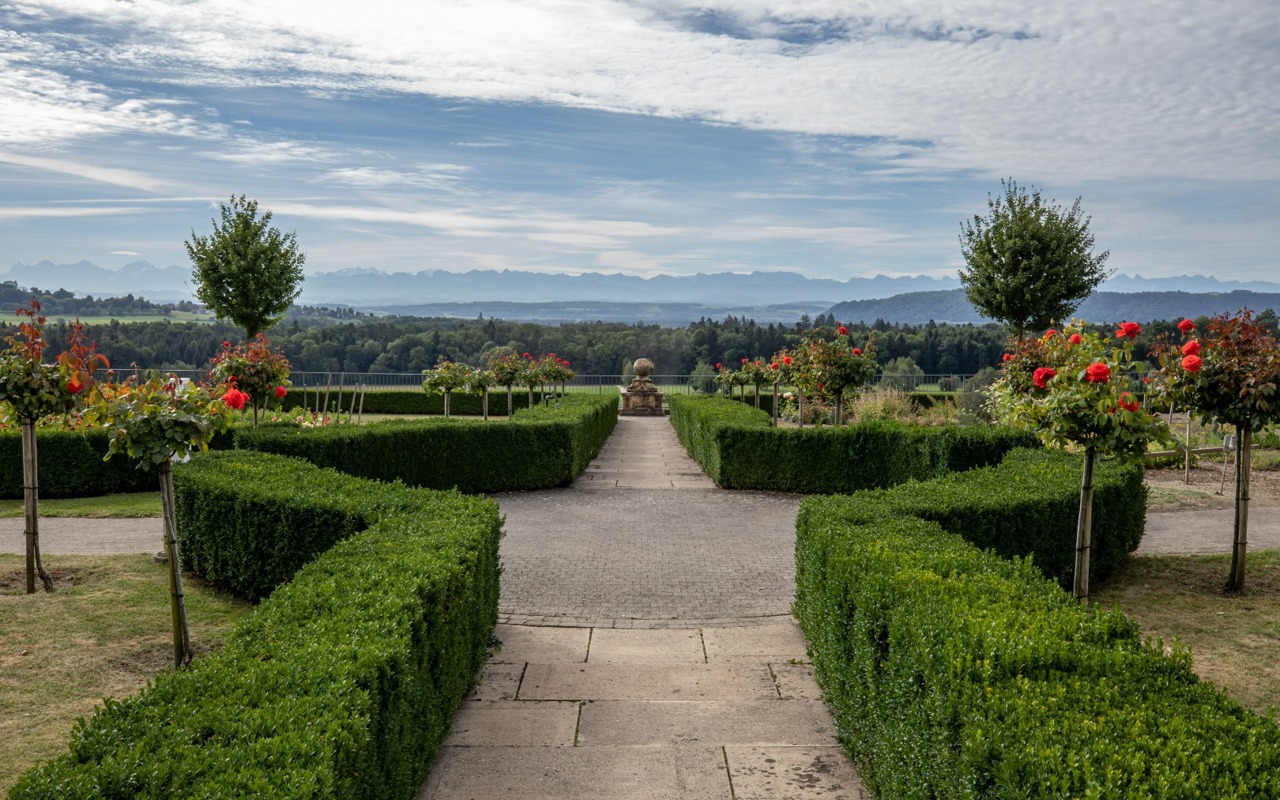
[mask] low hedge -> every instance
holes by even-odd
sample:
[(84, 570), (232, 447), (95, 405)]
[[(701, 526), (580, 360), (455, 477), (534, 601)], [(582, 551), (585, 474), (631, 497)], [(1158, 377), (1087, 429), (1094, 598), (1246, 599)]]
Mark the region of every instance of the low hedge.
[[(46, 429), (37, 431), (37, 455), (39, 466), (39, 495), (44, 498), (75, 497), (124, 492), (152, 491), (158, 489), (158, 479), (155, 473), (137, 469), (135, 461), (124, 456), (117, 456), (104, 463), (103, 459), (108, 451), (108, 433), (100, 428), (81, 431)], [(0, 498), (19, 499), (23, 497), (23, 473), (21, 433), (17, 430), (0, 432)]]
[[(810, 497), (802, 503), (797, 525), (797, 616), (810, 644), (815, 671), (836, 720), (841, 743), (858, 764), (861, 776), (878, 796), (905, 799), (1051, 797), (1128, 798), (1280, 798), (1280, 727), (1248, 712), (1194, 675), (1187, 652), (1163, 653), (1160, 644), (1143, 644), (1136, 623), (1118, 613), (1082, 606), (1042, 575), (1029, 559), (1005, 559), (964, 539), (986, 523), (1009, 536), (1009, 525), (1020, 524), (1022, 538), (1032, 543), (1060, 535), (1040, 529), (1051, 522), (1049, 509), (1064, 506), (1080, 467), (1063, 458), (1055, 469), (1051, 454), (1018, 452), (999, 467), (912, 486), (911, 493), (865, 492), (843, 497)], [(1044, 509), (1017, 522), (1015, 513), (985, 522), (999, 504), (984, 496), (988, 492)], [(1026, 468), (1039, 471), (1013, 488), (1001, 488)], [(969, 509), (964, 510), (962, 480), (968, 478)]]
[(163, 673), (139, 695), (122, 701), (108, 699), (93, 717), (77, 724), (68, 754), (24, 774), (10, 792), (12, 800), (124, 797), (408, 798), (419, 789), (459, 702), (482, 665), (497, 612), (500, 521), (496, 505), (483, 499), (374, 483), (265, 454), (219, 452), (174, 470), (180, 505), (211, 512), (244, 507), (224, 520), (228, 541), (245, 536), (238, 526), (253, 524), (257, 535), (299, 541), (317, 532), (305, 509), (322, 519), (347, 518), (350, 536), (299, 570), (234, 631), (223, 650), (197, 660), (191, 669)]
[[(914, 391), (905, 393), (920, 408), (927, 409), (942, 405), (955, 405), (955, 393), (941, 392), (925, 392)], [(772, 417), (774, 399), (771, 387), (760, 391), (758, 407)], [(745, 397), (740, 396), (739, 390), (735, 389), (732, 395), (723, 395), (724, 397), (756, 407), (755, 390), (753, 386), (747, 386)], [(846, 403), (852, 399), (852, 390), (846, 396)], [(778, 395), (780, 405), (782, 401), (782, 391)]]
[(617, 423), (618, 403), (615, 395), (570, 395), (560, 400), (561, 408), (537, 406), (518, 410), (510, 421), (490, 422), (465, 418), (398, 420), (365, 426), (333, 426), (312, 429), (289, 425), (276, 425), (235, 431), (235, 447), (293, 456), (352, 475), (384, 481), (400, 480), (409, 485), (438, 489), (455, 488), (468, 493), (538, 489), (566, 485), (582, 472)]
[(839, 493), (892, 486), (911, 480), (924, 480), (952, 472), (998, 463), (1007, 452), (1017, 447), (1039, 447), (1038, 439), (1029, 432), (989, 426), (921, 426), (880, 420), (841, 427), (773, 428), (768, 414), (735, 401), (703, 395), (687, 395), (670, 397), (672, 422), (682, 443), (713, 480), (722, 488), (775, 490), (814, 494)]
[[(443, 395), (410, 389), (365, 390), (362, 406), (360, 400), (356, 399), (356, 409), (365, 413), (443, 415)], [(482, 396), (478, 394), (452, 393), (450, 400), (450, 413), (462, 416), (481, 416), (483, 412)], [(507, 416), (507, 399), (505, 386), (489, 391), (489, 416)], [(281, 401), (282, 407), (287, 410), (304, 406), (304, 391), (291, 387)], [(515, 411), (529, 406), (529, 391), (525, 388), (513, 389), (513, 403)], [(310, 388), (305, 392), (306, 408), (315, 410), (317, 402), (323, 403), (324, 398), (322, 389), (317, 400), (317, 390)], [(343, 413), (351, 411), (353, 392), (352, 387), (344, 387), (341, 400)], [(330, 410), (335, 410), (339, 399), (337, 389), (331, 389), (328, 395)], [(544, 395), (541, 391), (533, 390), (534, 405), (542, 402)]]

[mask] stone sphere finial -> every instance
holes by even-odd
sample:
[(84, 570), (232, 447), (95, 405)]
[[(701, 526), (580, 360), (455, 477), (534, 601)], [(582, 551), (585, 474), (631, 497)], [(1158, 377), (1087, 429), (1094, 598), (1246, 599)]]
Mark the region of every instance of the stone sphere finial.
[(636, 376), (642, 379), (648, 377), (653, 373), (655, 366), (653, 362), (648, 358), (639, 358), (634, 362), (633, 367)]

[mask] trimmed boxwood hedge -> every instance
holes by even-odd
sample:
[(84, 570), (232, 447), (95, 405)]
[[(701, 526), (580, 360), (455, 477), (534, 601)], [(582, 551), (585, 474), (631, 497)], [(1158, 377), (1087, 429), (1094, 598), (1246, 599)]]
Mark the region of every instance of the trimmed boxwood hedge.
[[(924, 392), (914, 391), (907, 393), (908, 397), (921, 408), (928, 409), (938, 405), (955, 405), (955, 393), (939, 392)], [(773, 396), (771, 388), (765, 388), (760, 392), (759, 408), (771, 416), (773, 412)], [(732, 396), (724, 395), (730, 399), (755, 407), (756, 403), (753, 386), (747, 386), (745, 398), (740, 397), (739, 390), (735, 389)], [(846, 403), (852, 398), (852, 391), (846, 394)], [(778, 392), (779, 402), (781, 403), (782, 393)]]
[[(443, 395), (410, 389), (365, 390), (362, 407), (357, 399), (357, 409), (365, 413), (443, 415)], [(452, 393), (450, 400), (450, 414), (465, 416), (481, 416), (483, 412), (482, 396), (478, 394)], [(507, 416), (506, 387), (490, 389), (489, 416)], [(287, 410), (303, 406), (304, 391), (291, 387), (281, 401), (282, 407)], [(513, 392), (514, 410), (527, 408), (529, 404), (529, 392), (527, 388), (515, 388)], [(351, 408), (352, 388), (345, 387), (342, 396), (342, 412), (348, 412)], [(315, 409), (317, 400), (317, 390), (308, 388), (305, 396), (307, 409)], [(329, 403), (332, 411), (339, 400), (336, 388), (329, 391)], [(545, 394), (534, 389), (534, 405), (541, 403)]]
[[(798, 516), (796, 612), (811, 648), (815, 672), (836, 719), (840, 740), (877, 796), (903, 799), (1053, 797), (1125, 798), (1280, 798), (1280, 727), (1250, 713), (1194, 675), (1187, 652), (1163, 653), (1160, 644), (1143, 644), (1136, 624), (1122, 615), (1079, 605), (1026, 559), (1006, 559), (965, 540), (989, 525), (1003, 541), (1043, 542), (1061, 535), (1045, 528), (1076, 493), (1079, 460), (1017, 450), (1003, 465), (895, 490), (805, 499)], [(1126, 485), (1131, 479), (1100, 467), (1099, 481)], [(998, 510), (1013, 502), (1025, 516)], [(1114, 525), (1105, 522), (1104, 547)]]
[[(135, 461), (121, 455), (103, 462), (108, 449), (108, 433), (100, 428), (81, 431), (46, 429), (37, 431), (37, 455), (39, 463), (39, 495), (47, 498), (88, 496), (124, 492), (154, 491), (159, 487), (155, 473), (137, 469)], [(0, 498), (19, 499), (23, 497), (23, 477), (21, 433), (16, 430), (0, 432)]]
[(366, 426), (334, 426), (312, 429), (283, 424), (235, 431), (235, 448), (290, 455), (352, 475), (384, 481), (400, 480), (409, 485), (438, 489), (455, 488), (468, 493), (538, 489), (566, 485), (582, 472), (617, 423), (618, 405), (616, 395), (570, 395), (561, 399), (559, 409), (543, 406), (518, 410), (509, 421), (491, 422), (465, 418), (397, 420)]
[(498, 610), (500, 518), (495, 504), (484, 499), (371, 482), (264, 453), (215, 453), (175, 468), (175, 484), (187, 526), (192, 512), (220, 516), (224, 530), (217, 532), (218, 518), (197, 534), (233, 542), (254, 534), (271, 538), (286, 559), (302, 560), (305, 538), (322, 533), (318, 521), (343, 519), (345, 539), (289, 577), (284, 566), (278, 573), (288, 580), (236, 628), (224, 649), (196, 661), (191, 669), (163, 673), (139, 695), (122, 701), (108, 700), (93, 717), (76, 725), (68, 754), (24, 774), (10, 792), (12, 800), (96, 798), (257, 797), (294, 798), (410, 798), (420, 787), (458, 704), (484, 660)]
[(882, 420), (841, 427), (773, 428), (767, 413), (735, 401), (704, 395), (671, 396), (671, 419), (679, 438), (708, 475), (722, 488), (775, 490), (814, 494), (839, 493), (892, 486), (911, 480), (925, 480), (950, 472), (995, 464), (1012, 448), (1040, 446), (1034, 434), (1000, 427), (919, 426)]

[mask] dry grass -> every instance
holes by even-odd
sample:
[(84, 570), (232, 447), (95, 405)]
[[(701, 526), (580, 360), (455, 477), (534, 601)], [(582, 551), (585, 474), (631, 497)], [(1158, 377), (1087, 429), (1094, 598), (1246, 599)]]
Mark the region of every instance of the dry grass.
[[(166, 568), (147, 555), (95, 556), (59, 556), (54, 594), (24, 595), (23, 556), (0, 554), (0, 743), (0, 796), (4, 796), (19, 774), (36, 763), (63, 753), (75, 719), (90, 714), (104, 696), (122, 697), (135, 692), (157, 673), (173, 665)], [(251, 610), (251, 605), (214, 590), (192, 575), (184, 577), (191, 634), (197, 655), (222, 645), (231, 627)]]
[(1169, 642), (1176, 638), (1191, 649), (1197, 674), (1221, 687), (1252, 711), (1265, 714), (1271, 709), (1280, 709), (1280, 551), (1257, 551), (1248, 555), (1246, 592), (1234, 597), (1221, 592), (1231, 563), (1228, 555), (1196, 556), (1137, 556), (1093, 592), (1093, 602), (1105, 608), (1118, 608), (1138, 620), (1146, 635)]

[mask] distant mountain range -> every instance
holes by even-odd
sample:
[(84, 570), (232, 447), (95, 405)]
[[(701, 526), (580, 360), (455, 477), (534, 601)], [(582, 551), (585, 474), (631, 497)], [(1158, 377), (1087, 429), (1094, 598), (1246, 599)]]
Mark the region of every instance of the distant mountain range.
[[(761, 322), (793, 320), (803, 313), (816, 314), (828, 308), (842, 321), (883, 319), (898, 322), (978, 322), (982, 320), (965, 300), (957, 278), (858, 276), (847, 280), (811, 279), (792, 272), (719, 273), (643, 278), (619, 274), (585, 273), (580, 275), (484, 270), (461, 272), (426, 270), (414, 273), (389, 273), (374, 269), (348, 269), (307, 276), (299, 302), (416, 315), (471, 317), (480, 315), (551, 322), (597, 319), (679, 325), (704, 317), (749, 316)], [(1229, 281), (1198, 275), (1162, 278), (1115, 275), (1079, 311), (1088, 320), (1150, 319), (1234, 310), (1244, 304), (1252, 308), (1280, 307), (1280, 283)], [(0, 278), (25, 287), (65, 288), (81, 296), (142, 296), (156, 303), (195, 299), (189, 266), (158, 267), (140, 260), (115, 270), (90, 263), (56, 264), (46, 260), (33, 264), (14, 264)]]
[[(1262, 311), (1268, 308), (1280, 311), (1280, 292), (1260, 292), (1237, 290), (1228, 292), (1196, 293), (1182, 291), (1096, 292), (1082, 303), (1075, 316), (1090, 322), (1150, 321), (1231, 313), (1243, 308)], [(849, 323), (874, 323), (877, 319), (898, 323), (923, 324), (932, 321), (964, 324), (988, 322), (969, 303), (962, 288), (944, 291), (909, 293), (888, 298), (843, 302), (830, 307), (827, 312), (839, 321)]]

